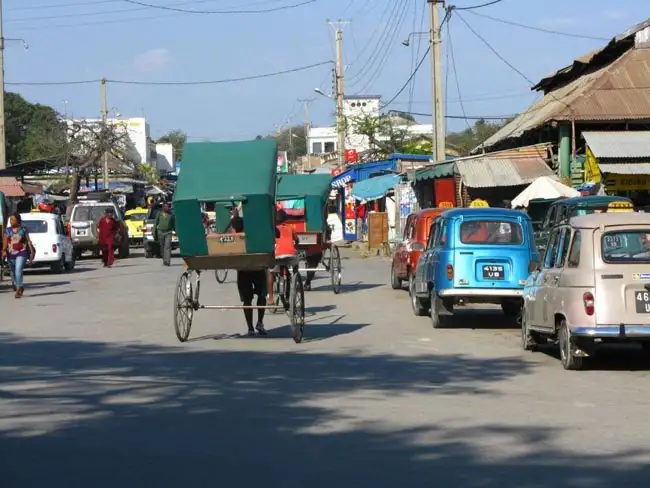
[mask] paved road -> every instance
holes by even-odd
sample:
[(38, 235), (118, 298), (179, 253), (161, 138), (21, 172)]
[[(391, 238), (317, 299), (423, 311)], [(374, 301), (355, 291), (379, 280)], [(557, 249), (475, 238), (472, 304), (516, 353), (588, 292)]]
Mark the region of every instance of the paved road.
[[(432, 330), (427, 319), (412, 316), (406, 294), (386, 287), (388, 262), (379, 259), (345, 260), (346, 292), (334, 297), (323, 279), (308, 296), (308, 342), (294, 345), (284, 317), (272, 316), (266, 321), (273, 338), (248, 339), (236, 336), (245, 329), (240, 312), (199, 312), (188, 344), (179, 345), (172, 332), (172, 295), (181, 264), (166, 269), (157, 262), (134, 257), (109, 270), (98, 269), (96, 261), (80, 261), (76, 273), (57, 276), (29, 274), (25, 299), (15, 301), (8, 291), (0, 293), (0, 486), (5, 487), (258, 487), (497, 487), (502, 488), (643, 486), (650, 475), (649, 460), (650, 364), (635, 350), (618, 351), (585, 372), (564, 372), (552, 354), (520, 352), (518, 334), (496, 310), (485, 315), (466, 310), (449, 330)], [(223, 286), (207, 275), (202, 290), (207, 303), (236, 303), (236, 293), (232, 278)]]

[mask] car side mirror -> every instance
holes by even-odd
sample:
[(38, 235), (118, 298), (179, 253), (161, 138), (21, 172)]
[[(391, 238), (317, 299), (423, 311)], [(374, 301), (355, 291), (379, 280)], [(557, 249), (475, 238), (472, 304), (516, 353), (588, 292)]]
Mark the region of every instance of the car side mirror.
[(531, 273), (541, 271), (541, 267), (540, 264), (535, 261), (531, 261), (529, 262), (528, 271), (530, 275)]

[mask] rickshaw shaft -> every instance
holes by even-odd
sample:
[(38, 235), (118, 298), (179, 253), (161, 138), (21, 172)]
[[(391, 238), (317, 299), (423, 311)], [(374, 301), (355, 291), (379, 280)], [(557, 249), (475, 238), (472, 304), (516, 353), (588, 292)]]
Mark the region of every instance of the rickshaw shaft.
[(267, 310), (274, 310), (280, 308), (277, 306), (256, 306), (252, 305), (250, 306), (238, 306), (232, 305), (216, 306), (203, 305), (199, 306), (200, 309), (223, 310), (242, 310), (247, 309), (254, 310), (258, 310), (262, 309)]

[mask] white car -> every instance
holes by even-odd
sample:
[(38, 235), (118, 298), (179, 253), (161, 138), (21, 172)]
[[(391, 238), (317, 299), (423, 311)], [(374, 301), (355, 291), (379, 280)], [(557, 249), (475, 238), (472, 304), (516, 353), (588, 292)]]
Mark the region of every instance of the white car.
[(21, 214), (23, 225), (27, 230), (34, 246), (35, 250), (35, 258), (33, 264), (34, 267), (40, 267), (49, 266), (53, 273), (60, 273), (66, 270), (71, 270), (75, 267), (76, 260), (73, 245), (71, 239), (67, 236), (60, 216), (54, 214), (35, 212)]

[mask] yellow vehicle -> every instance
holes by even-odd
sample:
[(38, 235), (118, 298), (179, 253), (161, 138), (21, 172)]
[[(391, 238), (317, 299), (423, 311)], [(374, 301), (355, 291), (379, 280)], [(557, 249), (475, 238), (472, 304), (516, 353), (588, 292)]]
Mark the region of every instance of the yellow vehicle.
[(142, 244), (144, 237), (144, 230), (147, 213), (147, 208), (138, 207), (137, 208), (130, 210), (125, 213), (125, 221), (127, 228), (130, 245), (137, 244)]

